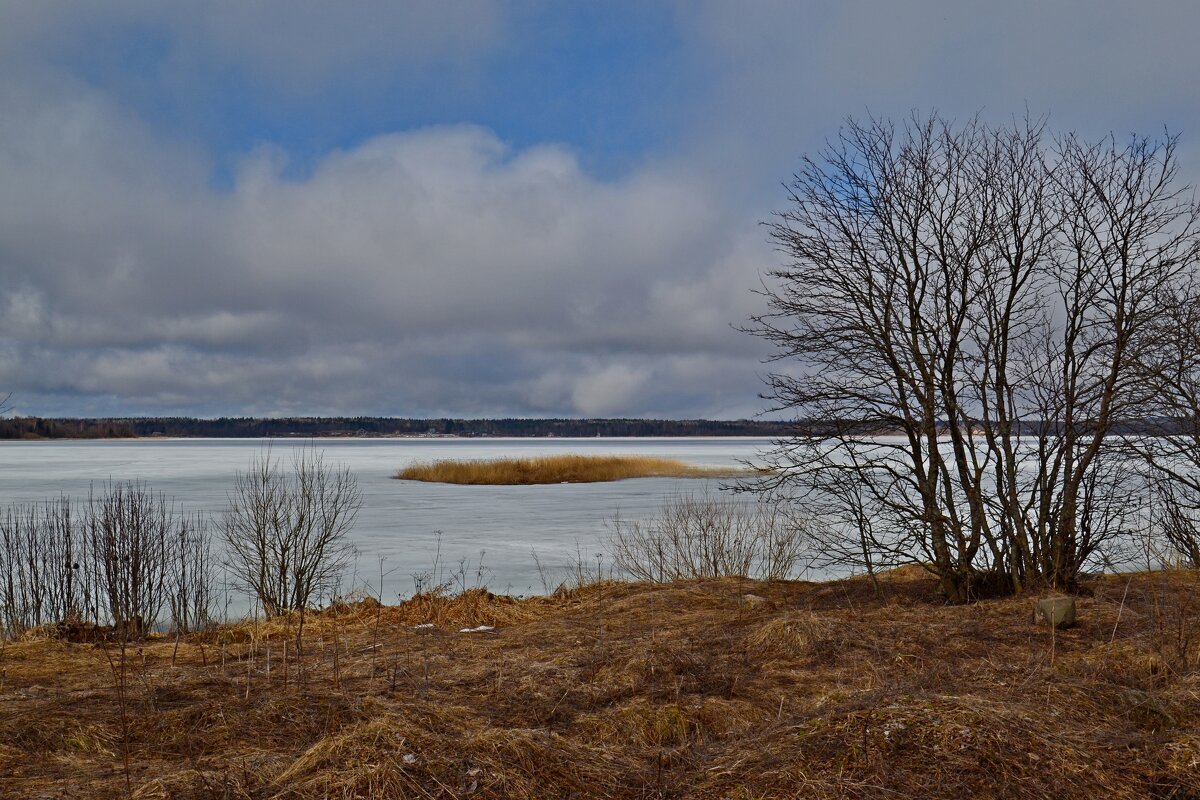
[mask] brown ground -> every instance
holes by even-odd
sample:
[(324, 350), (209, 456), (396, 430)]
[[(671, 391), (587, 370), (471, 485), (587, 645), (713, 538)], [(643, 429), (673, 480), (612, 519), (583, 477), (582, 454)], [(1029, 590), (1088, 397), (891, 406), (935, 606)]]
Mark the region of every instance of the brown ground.
[[(285, 681), (283, 642), (295, 634), (282, 624), (236, 626), (200, 641), (157, 640), (128, 650), (123, 684), (119, 648), (48, 640), (9, 642), (0, 665), (0, 794), (7, 797), (268, 798), (849, 797), (1200, 798), (1200, 575), (1175, 573), (1104, 578), (1079, 603), (1079, 626), (1053, 634), (1030, 623), (1031, 598), (985, 601), (968, 607), (946, 607), (922, 575), (902, 572), (887, 579), (882, 601), (865, 581), (760, 583), (726, 580), (667, 585), (609, 584), (519, 602), (476, 591), (456, 599), (422, 598), (383, 610), (368, 601), (307, 619), (302, 680), (290, 645)], [(459, 633), (460, 627), (494, 624), (494, 631)], [(768, 601), (746, 602), (749, 591)]]

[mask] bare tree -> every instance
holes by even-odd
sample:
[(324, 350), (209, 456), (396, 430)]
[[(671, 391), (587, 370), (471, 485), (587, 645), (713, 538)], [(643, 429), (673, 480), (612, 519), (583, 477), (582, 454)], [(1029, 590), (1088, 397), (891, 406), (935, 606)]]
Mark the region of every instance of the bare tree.
[(239, 474), (223, 520), (223, 532), (231, 569), (271, 616), (306, 608), (321, 594), (335, 590), (353, 554), (347, 538), (362, 502), (356, 479), (348, 468), (326, 465), (321, 453), (305, 447), (293, 456), (291, 473), (285, 472), (269, 451), (252, 458), (248, 471)]
[(1136, 137), (1122, 145), (1111, 137), (1092, 145), (1069, 135), (1060, 144), (1055, 186), (1062, 233), (1054, 264), (1062, 317), (1060, 344), (1051, 361), (1058, 377), (1055, 387), (1063, 400), (1058, 440), (1061, 444), (1061, 499), (1045, 535), (1041, 571), (1062, 581), (1071, 579), (1090, 543), (1081, 498), (1095, 464), (1111, 458), (1117, 430), (1143, 422), (1159, 406), (1160, 386), (1142, 379), (1146, 364), (1158, 363), (1176, 347), (1198, 351), (1200, 342), (1162, 335), (1163, 324), (1179, 315), (1181, 291), (1190, 294), (1200, 247), (1197, 231), (1200, 211), (1192, 199), (1190, 188), (1176, 184), (1176, 139), (1170, 136), (1158, 141)]
[(776, 344), (776, 359), (797, 367), (768, 376), (768, 398), (800, 418), (798, 435), (779, 443), (770, 460), (774, 473), (756, 488), (813, 504), (839, 520), (844, 545), (830, 549), (835, 557), (867, 566), (913, 560), (931, 565), (950, 601), (963, 602), (999, 576), (1015, 590), (1031, 582), (1070, 587), (1087, 561), (1122, 530), (1110, 514), (1123, 502), (1115, 432), (1146, 415), (1155, 391), (1135, 375), (1165, 345), (1155, 326), (1176, 308), (1171, 288), (1186, 280), (1198, 253), (1197, 208), (1175, 183), (1175, 139), (1086, 142), (1069, 135), (1048, 143), (1040, 120), (993, 129), (974, 119), (958, 127), (934, 115), (897, 127), (885, 121), (849, 122), (818, 159), (806, 159), (791, 185), (790, 204), (769, 226), (772, 239), (789, 261), (763, 288), (769, 312), (755, 318), (749, 330)]

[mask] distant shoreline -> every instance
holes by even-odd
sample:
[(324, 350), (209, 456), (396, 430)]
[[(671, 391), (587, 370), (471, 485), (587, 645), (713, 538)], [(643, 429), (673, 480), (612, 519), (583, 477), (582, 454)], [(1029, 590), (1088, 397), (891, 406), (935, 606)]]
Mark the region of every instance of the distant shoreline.
[(795, 434), (795, 426), (788, 422), (747, 420), (565, 419), (478, 419), (359, 417), (227, 418), (206, 419), (173, 417), (119, 418), (56, 418), (18, 417), (0, 419), (0, 440), (212, 438), (542, 438), (748, 437), (769, 438)]
[[(175, 417), (73, 418), (0, 417), (0, 440), (180, 439), (240, 439), (283, 438), (316, 439), (409, 438), (431, 439), (512, 438), (779, 438), (813, 436), (848, 435), (865, 437), (904, 435), (901, 430), (883, 430), (876, 426), (850, 422), (757, 420), (594, 418), (588, 419), (542, 418), (461, 419), (457, 418), (347, 417), (234, 418), (230, 417), (208, 419)], [(1125, 424), (1119, 432), (1151, 436), (1172, 435), (1181, 430), (1182, 420), (1149, 419)], [(1037, 423), (1029, 420), (1027, 435), (1036, 435)]]
[(269, 439), (304, 441), (314, 440), (334, 441), (402, 440), (407, 441), (468, 441), (491, 440), (499, 442), (515, 440), (581, 442), (600, 439), (604, 441), (645, 439), (650, 440), (758, 440), (775, 438), (770, 436), (753, 434), (713, 435), (672, 435), (668, 434), (642, 435), (574, 437), (570, 436), (458, 435), (384, 434), (367, 435), (341, 434), (319, 435), (297, 434), (271, 434), (260, 436), (211, 436), (203, 435), (185, 436), (181, 435), (145, 436), (75, 436), (0, 438), (0, 448), (9, 443), (98, 442), (156, 442), (217, 441), (247, 441)]

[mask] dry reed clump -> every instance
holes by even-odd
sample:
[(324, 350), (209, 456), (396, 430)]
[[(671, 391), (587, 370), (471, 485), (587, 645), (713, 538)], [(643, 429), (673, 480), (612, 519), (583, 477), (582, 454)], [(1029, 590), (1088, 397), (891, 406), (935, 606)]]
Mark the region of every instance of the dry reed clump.
[(649, 477), (696, 478), (732, 477), (742, 473), (740, 469), (693, 466), (674, 459), (627, 455), (597, 456), (567, 454), (525, 458), (504, 458), (486, 461), (445, 460), (413, 464), (394, 474), (395, 479), (470, 485), (518, 485), (599, 482)]
[(19, 638), (24, 641), (34, 641), (63, 638), (60, 634), (60, 625), (56, 624), (44, 624), (24, 630), (21, 634)]

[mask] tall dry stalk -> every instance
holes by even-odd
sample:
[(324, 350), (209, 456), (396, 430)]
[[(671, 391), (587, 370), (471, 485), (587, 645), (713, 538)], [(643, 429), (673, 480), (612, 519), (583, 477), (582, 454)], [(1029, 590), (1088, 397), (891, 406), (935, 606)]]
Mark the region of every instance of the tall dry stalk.
[(107, 661), (117, 697), (122, 741), (122, 759), (126, 796), (132, 799), (133, 795), (132, 785), (128, 705), (126, 670), (126, 637), (119, 637), (117, 645), (118, 649), (117, 660), (114, 659), (108, 643), (102, 639), (100, 643), (102, 651)]

